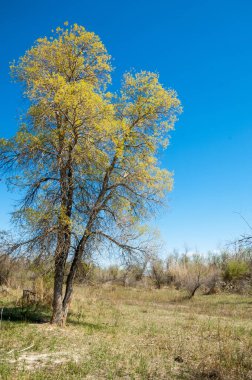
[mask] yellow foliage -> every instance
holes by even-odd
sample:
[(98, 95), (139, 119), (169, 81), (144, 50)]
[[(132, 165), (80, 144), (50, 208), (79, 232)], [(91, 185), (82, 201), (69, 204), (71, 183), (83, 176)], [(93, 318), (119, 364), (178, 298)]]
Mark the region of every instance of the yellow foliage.
[[(15, 138), (15, 143), (28, 160), (37, 160), (37, 171), (57, 169), (61, 173), (71, 163), (75, 175), (84, 183), (97, 183), (98, 188), (102, 183), (105, 175), (109, 172), (109, 182), (114, 194), (110, 198), (110, 206), (125, 218), (127, 212), (132, 221), (136, 218), (133, 211), (138, 207), (139, 215), (144, 215), (144, 200), (151, 199), (157, 200), (163, 198), (166, 192), (171, 190), (173, 182), (172, 173), (159, 167), (159, 163), (156, 157), (159, 149), (167, 146), (169, 138), (167, 133), (173, 129), (177, 116), (181, 111), (180, 102), (175, 91), (166, 89), (161, 85), (157, 74), (145, 71), (136, 74), (125, 73), (121, 91), (118, 96), (105, 91), (110, 81), (110, 73), (112, 69), (109, 55), (99, 37), (76, 24), (70, 27), (66, 21), (63, 28), (59, 27), (51, 38), (39, 38), (34, 45), (17, 63), (11, 66), (13, 76), (25, 84), (25, 94), (31, 102), (28, 114), (32, 121), (31, 127), (22, 127)], [(61, 207), (58, 215), (66, 224), (70, 225), (66, 209)], [(34, 219), (34, 214), (30, 211), (29, 218)], [(46, 161), (43, 157), (48, 157)]]

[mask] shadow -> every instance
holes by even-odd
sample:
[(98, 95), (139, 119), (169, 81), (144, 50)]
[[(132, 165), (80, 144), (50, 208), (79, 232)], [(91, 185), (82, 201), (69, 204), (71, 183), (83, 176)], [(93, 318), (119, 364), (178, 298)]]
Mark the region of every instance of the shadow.
[(95, 331), (106, 330), (107, 328), (107, 326), (102, 324), (96, 324), (83, 321), (76, 320), (73, 316), (69, 315), (67, 319), (67, 324), (73, 325), (74, 326), (78, 326), (90, 329), (91, 330), (97, 330)]
[(199, 371), (195, 373), (193, 370), (192, 373), (193, 379), (198, 380), (221, 380), (222, 378), (222, 377), (218, 370), (212, 369), (214, 370), (204, 371)]
[(46, 323), (50, 321), (50, 318), (48, 310), (35, 306), (22, 307), (18, 306), (19, 307), (6, 307), (2, 308), (1, 317), (2, 321), (19, 322), (23, 322), (38, 323), (38, 324), (42, 323)]

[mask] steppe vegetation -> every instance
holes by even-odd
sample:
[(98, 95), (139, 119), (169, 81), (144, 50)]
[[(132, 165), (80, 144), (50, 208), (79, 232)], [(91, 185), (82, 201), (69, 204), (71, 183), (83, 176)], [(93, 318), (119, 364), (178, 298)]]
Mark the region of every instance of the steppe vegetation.
[[(1, 379), (203, 379), (244, 379), (248, 380), (252, 378), (252, 329), (251, 314), (252, 310), (251, 275), (248, 259), (225, 253), (219, 256), (205, 262), (201, 285), (191, 298), (192, 285), (198, 279), (199, 259), (182, 256), (173, 267), (171, 257), (168, 261), (161, 261), (145, 264), (145, 270), (140, 266), (102, 268), (85, 264), (80, 268), (73, 300), (71, 305), (67, 326), (63, 329), (49, 323), (53, 276), (49, 274), (41, 276), (44, 272), (38, 264), (25, 262), (12, 272), (4, 286), (2, 282), (1, 303)], [(33, 290), (38, 298), (28, 301), (21, 298), (23, 288)], [(213, 262), (215, 262), (215, 284), (214, 291), (208, 274), (213, 272)], [(157, 285), (157, 271), (161, 280)]]

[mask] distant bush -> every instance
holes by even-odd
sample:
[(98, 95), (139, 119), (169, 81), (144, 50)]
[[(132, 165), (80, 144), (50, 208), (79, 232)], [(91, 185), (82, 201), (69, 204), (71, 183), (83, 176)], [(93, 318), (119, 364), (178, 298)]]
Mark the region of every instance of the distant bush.
[(75, 277), (75, 281), (76, 283), (85, 284), (92, 284), (94, 281), (95, 283), (95, 272), (96, 268), (94, 264), (90, 262), (81, 261), (78, 266), (77, 272)]
[(24, 287), (28, 280), (30, 274), (29, 269), (29, 261), (23, 258), (17, 259), (5, 254), (0, 254), (0, 286), (5, 286), (9, 287), (14, 288)]
[(151, 278), (156, 288), (160, 289), (162, 285), (167, 285), (169, 282), (169, 272), (167, 268), (165, 266), (163, 261), (159, 259), (156, 259), (151, 261)]
[(240, 279), (242, 278), (249, 273), (249, 266), (247, 262), (238, 260), (229, 260), (231, 261), (227, 261), (224, 271), (224, 273), (223, 277), (225, 281), (230, 281)]
[(205, 289), (205, 294), (211, 294), (215, 292), (215, 287), (217, 282), (219, 278), (219, 271), (216, 266), (207, 264), (204, 259), (204, 258), (198, 255), (194, 255), (193, 257), (184, 259), (171, 265), (171, 272), (175, 279), (175, 284), (177, 288), (181, 288), (187, 291), (189, 299), (193, 297), (198, 289), (203, 285)]
[(6, 255), (0, 255), (0, 286), (6, 285), (4, 286), (9, 286), (9, 282), (11, 273), (11, 262), (10, 258)]
[[(226, 250), (217, 254), (201, 255), (197, 254), (191, 255), (175, 253), (164, 260), (157, 255), (149, 256), (145, 260), (133, 261), (120, 265), (101, 266), (90, 259), (80, 262), (78, 268), (75, 279), (75, 283), (101, 286), (105, 284), (135, 287), (155, 287), (159, 289), (165, 286), (174, 286), (178, 289), (186, 290), (190, 299), (200, 289), (202, 293), (210, 295), (222, 291), (245, 293), (251, 292), (252, 281), (252, 251), (240, 249), (236, 251)], [(14, 257), (4, 254), (0, 254), (0, 288), (8, 288), (28, 290), (36, 294), (36, 302), (45, 305), (51, 305), (54, 279), (53, 274), (53, 260), (40, 256), (36, 258), (20, 257)]]

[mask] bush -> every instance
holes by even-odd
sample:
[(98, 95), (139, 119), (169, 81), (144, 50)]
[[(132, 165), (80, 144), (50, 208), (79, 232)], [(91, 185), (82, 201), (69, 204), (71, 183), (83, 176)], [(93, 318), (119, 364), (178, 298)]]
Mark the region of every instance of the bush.
[(151, 265), (151, 277), (153, 282), (156, 287), (156, 288), (160, 289), (162, 285), (167, 284), (167, 274), (164, 265), (163, 261), (158, 259), (154, 259), (156, 260), (152, 260)]
[(245, 261), (235, 260), (231, 260), (226, 263), (226, 266), (224, 270), (224, 280), (229, 281), (231, 281), (243, 278), (245, 276), (249, 273), (249, 266)]
[(134, 263), (129, 264), (124, 268), (123, 275), (123, 280), (124, 286), (135, 286), (143, 280), (144, 274), (146, 267), (146, 262), (142, 263)]
[(193, 297), (198, 289), (202, 286), (204, 286), (206, 290), (206, 294), (211, 294), (215, 292), (215, 287), (219, 277), (219, 273), (215, 265), (208, 265), (204, 260), (204, 258), (197, 255), (195, 255), (191, 258), (188, 258), (179, 263), (174, 263), (171, 267), (171, 272), (175, 279), (176, 285), (177, 283), (177, 288), (181, 288), (187, 291), (189, 299)]
[(0, 286), (6, 285), (4, 286), (9, 286), (9, 282), (11, 273), (11, 262), (10, 258), (6, 255), (0, 255)]
[(94, 264), (89, 262), (81, 261), (78, 266), (77, 273), (76, 272), (75, 282), (81, 284), (88, 283), (90, 284), (94, 282), (95, 272), (95, 268)]

